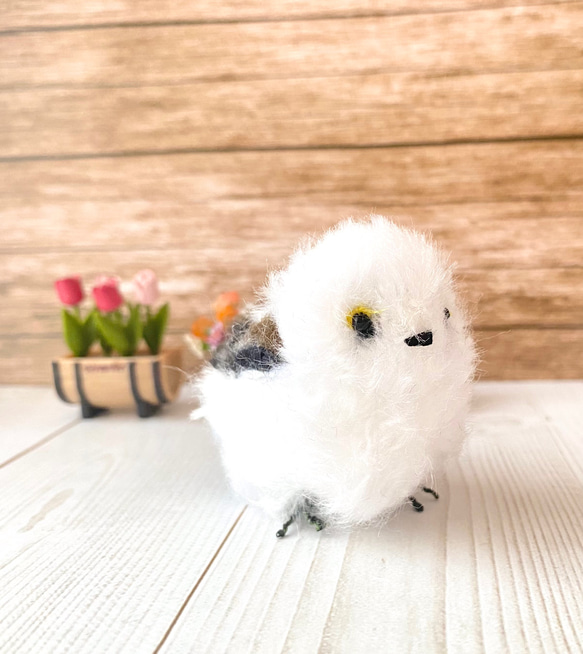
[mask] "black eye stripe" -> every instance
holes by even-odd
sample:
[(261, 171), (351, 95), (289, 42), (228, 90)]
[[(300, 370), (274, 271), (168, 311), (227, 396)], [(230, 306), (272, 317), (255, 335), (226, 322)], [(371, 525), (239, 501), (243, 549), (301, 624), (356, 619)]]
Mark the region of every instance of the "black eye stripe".
[(352, 317), (351, 323), (354, 331), (362, 338), (372, 338), (375, 334), (375, 326), (373, 321), (370, 316), (362, 312), (357, 312)]

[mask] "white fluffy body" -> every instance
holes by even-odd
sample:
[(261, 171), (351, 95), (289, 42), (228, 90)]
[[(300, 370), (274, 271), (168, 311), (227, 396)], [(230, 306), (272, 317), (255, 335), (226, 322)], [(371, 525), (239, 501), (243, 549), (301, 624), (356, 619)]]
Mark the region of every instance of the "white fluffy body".
[[(236, 376), (208, 367), (198, 384), (204, 412), (219, 441), (224, 465), (236, 492), (282, 521), (308, 498), (327, 525), (352, 526), (387, 517), (422, 485), (429, 485), (448, 457), (458, 454), (465, 436), (464, 426), (475, 365), (475, 352), (464, 312), (457, 302), (448, 259), (421, 234), (401, 228), (379, 215), (362, 222), (344, 221), (320, 239), (296, 251), (286, 269), (271, 275), (253, 312), (258, 319), (267, 314), (275, 319), (283, 345), (280, 354), (285, 362), (266, 373), (249, 369)], [(373, 308), (376, 331), (374, 338), (363, 339), (351, 328), (346, 317), (359, 305)], [(404, 339), (429, 330), (433, 333), (433, 345), (410, 348)]]

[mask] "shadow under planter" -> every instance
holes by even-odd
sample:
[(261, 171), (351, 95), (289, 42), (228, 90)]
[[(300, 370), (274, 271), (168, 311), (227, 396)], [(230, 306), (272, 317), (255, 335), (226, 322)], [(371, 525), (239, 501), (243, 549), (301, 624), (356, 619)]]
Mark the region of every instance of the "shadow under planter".
[(92, 418), (109, 409), (135, 406), (139, 416), (145, 418), (154, 415), (161, 406), (172, 401), (176, 398), (184, 377), (181, 371), (181, 349), (167, 349), (156, 355), (145, 354), (128, 357), (89, 356), (80, 358), (71, 356), (62, 357), (52, 362), (54, 386), (58, 395), (64, 402), (81, 404), (82, 418)]

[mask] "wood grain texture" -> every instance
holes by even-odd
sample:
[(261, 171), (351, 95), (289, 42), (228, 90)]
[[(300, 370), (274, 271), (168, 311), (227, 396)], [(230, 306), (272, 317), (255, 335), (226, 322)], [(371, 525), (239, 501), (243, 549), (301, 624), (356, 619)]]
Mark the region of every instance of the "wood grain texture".
[(360, 530), (351, 534), (315, 533), (305, 526), (298, 535), (295, 529), (283, 542), (276, 542), (266, 518), (248, 509), (171, 631), (162, 651), (291, 652), (357, 652), (384, 651), (388, 642), (395, 651), (447, 652), (577, 652), (582, 648), (583, 614), (578, 600), (583, 580), (583, 556), (581, 550), (581, 449), (578, 428), (564, 420), (555, 424), (555, 415), (582, 418), (583, 383), (565, 384), (481, 384), (477, 386), (473, 412), (474, 434), (461, 461), (450, 465), (439, 502), (427, 502), (422, 516), (405, 510), (382, 529)]
[(79, 424), (50, 442), (0, 470), (3, 497), (0, 512), (2, 534), (0, 550), (0, 648), (4, 651), (48, 652), (72, 648), (78, 652), (117, 651), (152, 652), (240, 514), (244, 506), (228, 492), (209, 433), (201, 427), (194, 430), (188, 421), (188, 403), (168, 407), (163, 415), (143, 421), (133, 415), (120, 413)]
[[(452, 253), (452, 259), (464, 269), (479, 268), (560, 268), (580, 267), (583, 247), (583, 204), (577, 198), (479, 202), (414, 204), (404, 205), (370, 203), (352, 204), (299, 198), (234, 200), (216, 200), (206, 203), (184, 202), (168, 193), (167, 197), (156, 197), (152, 191), (145, 198), (128, 190), (128, 196), (86, 202), (84, 198), (91, 191), (91, 184), (79, 177), (68, 183), (62, 177), (57, 183), (44, 185), (41, 179), (26, 175), (31, 184), (9, 198), (5, 195), (0, 207), (0, 215), (12, 228), (4, 233), (0, 254), (21, 254), (23, 262), (38, 254), (55, 251), (70, 252), (153, 250), (174, 250), (184, 247), (207, 247), (215, 243), (226, 243), (229, 238), (237, 239), (239, 248), (248, 252), (265, 240), (284, 255), (307, 234), (317, 233), (344, 218), (364, 218), (373, 211), (391, 217), (400, 224), (432, 234), (441, 246)], [(61, 195), (56, 201), (51, 197), (58, 185)], [(115, 243), (110, 237), (115, 226)]]
[(58, 156), (180, 149), (244, 149), (394, 145), (494, 139), (523, 139), (582, 134), (583, 70), (445, 77), (419, 74), (364, 75), (348, 77), (196, 84), (123, 89), (61, 89), (13, 91), (9, 102), (0, 107), (0, 157)]
[[(75, 25), (81, 26), (119, 23), (126, 24), (183, 21), (232, 21), (296, 19), (300, 18), (343, 17), (347, 15), (396, 14), (474, 10), (497, 7), (534, 6), (547, 3), (540, 0), (424, 0), (422, 7), (412, 7), (410, 0), (339, 0), (331, 4), (323, 0), (281, 0), (277, 1), (253, 0), (228, 0), (218, 3), (207, 0), (194, 3), (184, 0), (176, 0), (171, 3), (161, 3), (156, 0), (101, 0), (97, 2), (85, 2), (80, 5), (72, 0), (12, 0), (3, 13), (3, 29), (20, 30), (50, 28)], [(555, 4), (568, 3), (570, 0), (558, 0)]]
[(480, 379), (521, 380), (536, 379), (580, 379), (582, 375), (579, 351), (583, 337), (583, 331), (580, 327), (575, 329), (515, 329), (483, 331), (475, 331), (476, 340), (481, 353), (481, 359), (478, 369)]
[(583, 20), (583, 3), (570, 3), (446, 13), (265, 23), (170, 25), (127, 28), (110, 26), (106, 29), (3, 33), (0, 39), (0, 84), (5, 88), (40, 86), (67, 86), (180, 84), (206, 80), (227, 81), (231, 80), (330, 76), (395, 72), (431, 72), (442, 75), (583, 68), (582, 31), (573, 28)]
[[(44, 387), (40, 388), (4, 386), (0, 388), (0, 469), (15, 457), (21, 456), (31, 448), (37, 447), (60, 434), (79, 422), (79, 412), (78, 408), (59, 402), (53, 389)], [(2, 383), (10, 382), (8, 374)], [(43, 382), (47, 381), (46, 374)]]
[[(462, 458), (449, 466), (446, 476), (439, 481), (440, 501), (426, 500), (422, 515), (405, 509), (383, 528), (317, 533), (305, 525), (294, 525), (283, 542), (275, 539), (273, 521), (250, 507), (242, 514), (242, 504), (226, 490), (215, 447), (203, 423), (187, 423), (188, 403), (175, 405), (162, 416), (143, 421), (123, 412), (78, 424), (0, 470), (0, 484), (5, 491), (0, 509), (0, 642), (3, 650), (35, 652), (70, 650), (84, 654), (97, 651), (170, 652), (382, 652), (388, 642), (398, 651), (511, 653), (579, 652), (583, 645), (583, 613), (579, 600), (583, 585), (582, 512), (583, 445), (579, 434), (583, 413), (583, 381), (573, 382), (492, 382), (476, 384), (471, 414), (472, 432)], [(0, 404), (0, 425), (17, 405), (24, 412), (38, 397), (38, 389), (5, 389), (15, 404)], [(16, 440), (23, 432), (15, 423), (10, 430)]]
[(281, 151), (181, 153), (163, 153), (150, 156), (101, 157), (73, 160), (0, 162), (0, 196), (4, 212), (21, 206), (46, 204), (65, 212), (69, 202), (83, 200), (87, 205), (140, 200), (144, 203), (170, 201), (189, 204), (212, 201), (299, 198), (312, 202), (363, 203), (368, 208), (378, 205), (478, 202), (521, 200), (576, 200), (583, 197), (583, 139), (499, 143), (455, 144), (439, 147), (431, 146), (351, 149), (340, 148)]
[[(583, 2), (533, 2), (429, 0), (422, 7), (405, 0), (390, 3), (341, 0), (332, 7), (322, 2), (174, 3), (169, 7), (147, 1), (105, 0), (75, 5), (69, 0), (15, 0), (4, 9), (0, 47), (0, 219), (6, 228), (0, 246), (1, 286), (0, 349), (4, 358), (0, 380), (46, 380), (47, 351), (56, 343), (59, 322), (48, 279), (78, 271), (88, 280), (103, 269), (128, 277), (146, 264), (159, 271), (174, 309), (171, 331), (176, 340), (219, 291), (236, 287), (247, 298), (269, 268), (280, 264), (304, 233), (319, 232), (345, 216), (361, 217), (373, 211), (394, 216), (399, 223), (430, 231), (459, 264), (461, 290), (469, 300), (477, 329), (487, 337), (483, 370), (489, 376), (583, 376), (583, 361), (571, 352), (583, 326), (580, 297), (583, 244), (583, 147), (580, 99), (583, 95)], [(508, 329), (524, 331), (528, 338), (519, 344)]]

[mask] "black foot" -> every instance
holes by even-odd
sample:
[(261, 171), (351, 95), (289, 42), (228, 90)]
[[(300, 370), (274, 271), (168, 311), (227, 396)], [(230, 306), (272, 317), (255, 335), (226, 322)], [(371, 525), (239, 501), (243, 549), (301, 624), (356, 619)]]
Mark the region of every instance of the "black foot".
[(90, 404), (86, 402), (81, 402), (81, 406), (82, 418), (87, 419), (93, 418), (103, 413), (107, 412), (106, 408), (97, 407)]
[(326, 526), (322, 519), (321, 519), (312, 513), (316, 506), (311, 499), (306, 498), (304, 505), (304, 512), (309, 523), (313, 525), (317, 531), (323, 530)]
[(407, 499), (411, 502), (411, 503), (414, 510), (418, 512), (422, 512), (424, 509), (423, 505), (419, 502), (412, 496)]
[(282, 529), (281, 529), (276, 532), (276, 537), (281, 539), (282, 538), (287, 534), (287, 531), (290, 525), (292, 524), (294, 520), (294, 516), (292, 516), (283, 524)]
[(426, 493), (432, 494), (436, 500), (439, 499), (439, 494), (434, 490), (430, 488), (426, 487), (422, 487), (422, 490)]
[(309, 523), (315, 526), (316, 530), (316, 531), (320, 531), (324, 529), (325, 527), (325, 523), (319, 518), (308, 513), (306, 513), (306, 517), (307, 517)]

